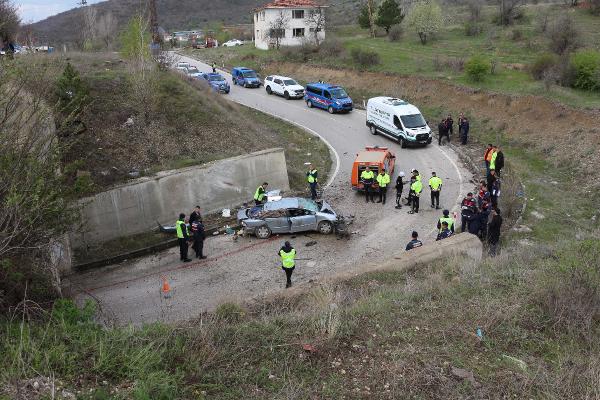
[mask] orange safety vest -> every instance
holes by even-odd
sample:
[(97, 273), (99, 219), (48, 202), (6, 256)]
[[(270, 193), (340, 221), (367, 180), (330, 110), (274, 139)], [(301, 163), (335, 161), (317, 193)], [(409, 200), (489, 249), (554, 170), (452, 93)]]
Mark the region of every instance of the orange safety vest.
[(484, 160), (487, 161), (491, 161), (492, 156), (493, 152), (493, 148), (489, 148), (488, 150), (487, 148), (484, 154)]

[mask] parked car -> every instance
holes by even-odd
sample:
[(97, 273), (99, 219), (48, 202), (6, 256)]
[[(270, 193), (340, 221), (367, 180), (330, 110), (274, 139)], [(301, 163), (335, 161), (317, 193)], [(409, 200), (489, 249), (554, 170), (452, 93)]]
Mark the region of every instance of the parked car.
[(217, 73), (203, 73), (202, 78), (208, 83), (210, 87), (216, 91), (227, 94), (230, 92), (230, 85), (221, 74)]
[(259, 78), (257, 74), (254, 70), (248, 68), (242, 67), (236, 67), (231, 70), (232, 80), (234, 85), (239, 85), (247, 88), (252, 87), (260, 87), (261, 83)]
[(232, 39), (222, 44), (222, 46), (227, 47), (232, 47), (244, 45), (244, 42), (236, 39)]
[(189, 77), (199, 78), (202, 76), (202, 72), (197, 69), (199, 68), (192, 66), (186, 68), (186, 75), (191, 76)]
[(312, 200), (296, 197), (292, 197), (266, 203), (260, 206), (246, 207), (238, 210), (237, 218), (246, 233), (255, 234), (258, 238), (265, 239), (274, 234), (310, 231), (317, 231), (323, 234), (329, 234), (335, 231), (338, 217), (329, 204), (325, 202), (316, 202)]
[(419, 145), (426, 146), (432, 142), (432, 132), (426, 121), (417, 107), (403, 100), (390, 97), (376, 97), (368, 100), (367, 106), (366, 123), (373, 135), (381, 134), (400, 143), (402, 148)]
[(273, 93), (284, 96), (286, 99), (297, 98), (303, 98), (305, 93), (304, 87), (300, 85), (292, 78), (275, 75), (265, 77), (264, 83), (265, 89), (268, 94), (272, 94)]
[(178, 62), (175, 66), (176, 70), (177, 70), (181, 72), (186, 73), (188, 67), (189, 69), (190, 65), (188, 62)]
[(353, 104), (352, 100), (341, 86), (334, 85), (318, 82), (320, 83), (311, 83), (307, 84), (304, 98), (308, 107), (310, 108), (315, 107), (326, 109), (331, 114), (338, 112), (350, 112), (353, 108)]

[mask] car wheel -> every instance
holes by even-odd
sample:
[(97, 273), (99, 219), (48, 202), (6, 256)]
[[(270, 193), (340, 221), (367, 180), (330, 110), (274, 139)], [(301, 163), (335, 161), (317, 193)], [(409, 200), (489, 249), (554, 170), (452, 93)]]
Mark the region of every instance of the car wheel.
[(310, 100), (306, 101), (306, 103), (308, 108), (312, 108), (313, 106), (312, 102)]
[(247, 82), (244, 82), (243, 86), (244, 88), (248, 88), (248, 86)]
[(333, 231), (333, 225), (331, 222), (327, 221), (321, 221), (318, 225), (318, 231), (322, 234), (326, 234), (324, 235), (331, 234)]
[(374, 125), (370, 125), (370, 131), (372, 135), (377, 135), (377, 129)]
[(401, 147), (402, 148), (406, 148), (407, 146), (407, 142), (403, 138), (399, 138), (399, 143)]
[(272, 90), (270, 86), (267, 86), (266, 88), (266, 92), (270, 95), (272, 94)]
[(262, 239), (266, 239), (270, 237), (271, 235), (271, 231), (269, 227), (265, 225), (259, 226), (261, 227), (256, 228), (255, 233), (256, 237)]
[(286, 91), (284, 94), (284, 98), (287, 100), (291, 99), (290, 98), (289, 92)]
[(332, 106), (329, 106), (328, 109), (327, 109), (330, 114), (334, 114), (335, 111), (334, 110)]

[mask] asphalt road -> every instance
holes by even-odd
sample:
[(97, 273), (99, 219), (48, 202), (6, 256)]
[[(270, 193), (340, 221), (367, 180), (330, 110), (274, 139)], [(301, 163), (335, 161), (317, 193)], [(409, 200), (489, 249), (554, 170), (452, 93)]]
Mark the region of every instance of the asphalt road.
[[(417, 230), (425, 244), (435, 240), (435, 224), (442, 213), (429, 207), (429, 191), (424, 187), (419, 214), (409, 215), (405, 206), (401, 211), (394, 208), (394, 189), (390, 190), (388, 204), (365, 204), (363, 196), (352, 191), (350, 184), (350, 171), (356, 152), (368, 145), (386, 146), (396, 153), (396, 173), (416, 168), (421, 172), (425, 184), (434, 170), (444, 181), (440, 205), (456, 212), (461, 198), (470, 188), (471, 175), (459, 164), (457, 155), (448, 148), (440, 148), (435, 144), (422, 148), (401, 149), (399, 145), (383, 137), (371, 135), (365, 124), (365, 113), (359, 109), (347, 114), (328, 114), (325, 110), (307, 108), (304, 102), (266, 94), (264, 88), (252, 89), (233, 86), (228, 99), (289, 121), (319, 136), (329, 144), (336, 159), (336, 167), (330, 177), (324, 197), (340, 215), (355, 215), (352, 238), (348, 241), (314, 233), (274, 237), (270, 240), (261, 240), (251, 237), (234, 240), (224, 235), (208, 238), (204, 247), (208, 259), (185, 264), (178, 261), (178, 249), (174, 248), (157, 254), (70, 277), (64, 283), (70, 286), (79, 302), (90, 299), (97, 302), (103, 316), (116, 324), (139, 323), (158, 321), (171, 322), (190, 319), (227, 301), (243, 302), (282, 290), (285, 280), (277, 254), (283, 240), (290, 240), (298, 252), (298, 257), (307, 260), (298, 262), (293, 279), (296, 285), (311, 281), (319, 282), (339, 272), (360, 271), (362, 265), (378, 259), (385, 260), (403, 251), (412, 230)], [(169, 281), (172, 289), (170, 298), (165, 299), (160, 292), (163, 277)], [(189, 58), (181, 57), (203, 71), (210, 71), (209, 66)]]

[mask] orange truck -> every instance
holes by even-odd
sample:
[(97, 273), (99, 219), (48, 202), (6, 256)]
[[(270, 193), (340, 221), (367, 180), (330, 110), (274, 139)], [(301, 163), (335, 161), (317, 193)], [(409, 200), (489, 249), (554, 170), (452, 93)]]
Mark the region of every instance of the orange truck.
[[(358, 152), (352, 168), (351, 179), (352, 190), (364, 191), (364, 186), (360, 180), (360, 176), (367, 166), (374, 172), (375, 176), (378, 174), (381, 168), (385, 168), (386, 172), (392, 177), (394, 171), (396, 155), (393, 152), (389, 151), (387, 147), (371, 146), (367, 146), (364, 151)], [(376, 181), (372, 188), (378, 188)]]

